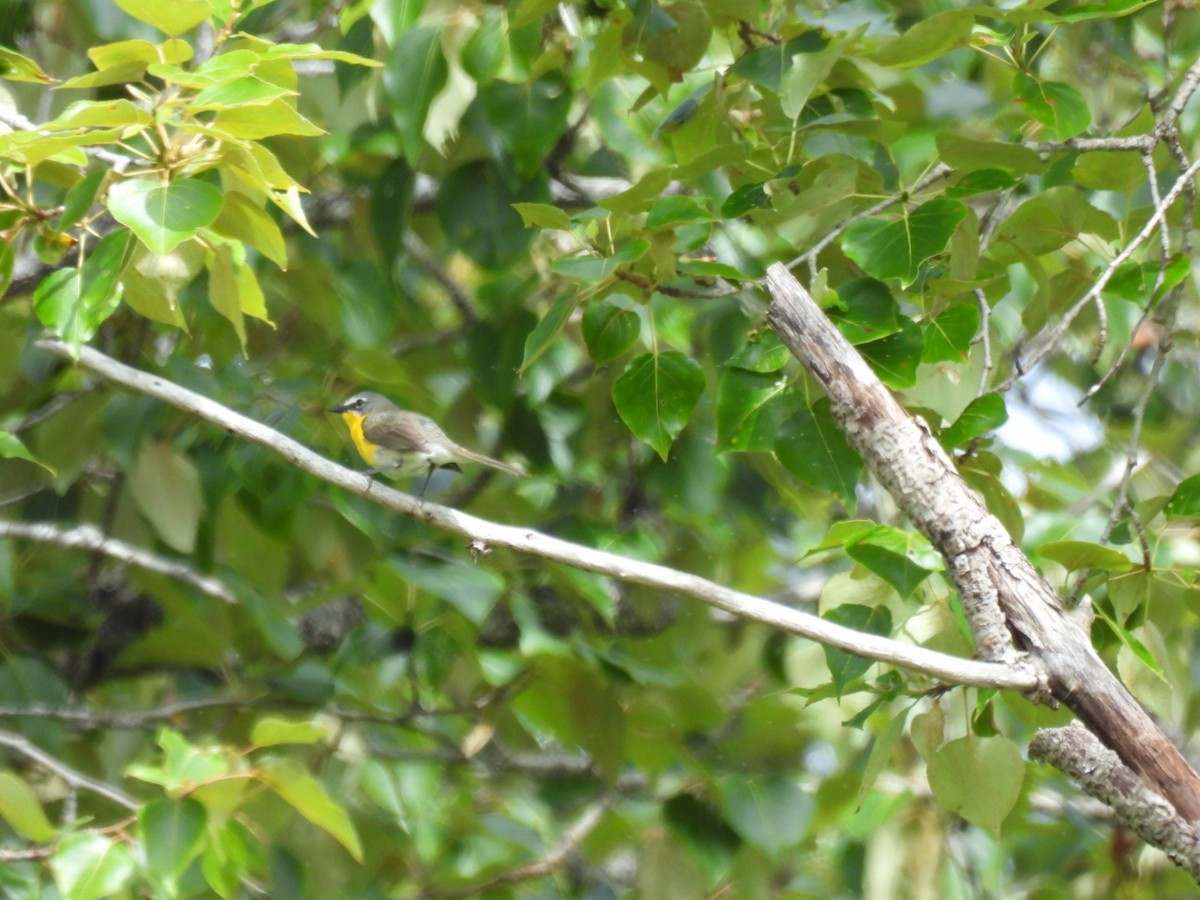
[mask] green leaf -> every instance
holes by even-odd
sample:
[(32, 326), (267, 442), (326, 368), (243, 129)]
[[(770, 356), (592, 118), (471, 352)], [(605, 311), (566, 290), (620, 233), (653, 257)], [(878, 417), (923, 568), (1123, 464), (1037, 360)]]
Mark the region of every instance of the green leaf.
[(801, 411), (783, 423), (775, 443), (775, 453), (781, 464), (799, 481), (819, 490), (834, 493), (851, 512), (856, 506), (855, 490), (864, 466), (861, 458), (849, 444), (839, 425), (834, 421), (828, 399), (822, 398), (810, 409)]
[(16, 435), (4, 429), (0, 429), (0, 458), (23, 459), (40, 466), (45, 469), (53, 475), (54, 469), (35, 458)]
[(258, 140), (279, 135), (318, 136), (327, 132), (298, 112), (289, 100), (275, 99), (264, 104), (249, 106), (234, 106), (222, 109), (212, 122), (215, 128), (239, 138), (251, 140)]
[(196, 533), (205, 508), (198, 474), (191, 461), (168, 445), (161, 443), (148, 443), (143, 447), (135, 467), (129, 478), (129, 488), (135, 504), (163, 541), (173, 549), (185, 554), (191, 553), (195, 546)]
[(613, 212), (631, 214), (642, 212), (651, 206), (671, 181), (675, 173), (674, 166), (651, 170), (645, 174), (630, 188), (616, 195), (598, 200), (596, 205)]
[(141, 841), (145, 854), (147, 872), (160, 884), (168, 886), (169, 892), (173, 893), (182, 874), (201, 851), (207, 823), (207, 814), (204, 806), (194, 798), (184, 797), (176, 799), (150, 801), (138, 811), (138, 823)]
[(1176, 488), (1164, 508), (1164, 514), (1169, 518), (1195, 517), (1200, 515), (1200, 475), (1196, 475), (1183, 480)]
[(727, 219), (734, 219), (745, 215), (753, 209), (771, 208), (771, 200), (764, 188), (765, 182), (755, 182), (742, 185), (731, 192), (723, 202), (720, 210), (721, 216)]
[(774, 860), (781, 860), (787, 851), (797, 846), (806, 836), (816, 805), (813, 795), (804, 791), (795, 781), (778, 775), (751, 777), (741, 774), (731, 774), (720, 778), (717, 783), (720, 809), (728, 823), (744, 840), (761, 850)]
[(1061, 540), (1041, 544), (1036, 551), (1042, 557), (1059, 563), (1070, 571), (1092, 568), (1118, 572), (1131, 570), (1135, 564), (1124, 554), (1113, 548), (1090, 542), (1074, 540)]
[(224, 197), (220, 189), (206, 182), (193, 179), (186, 179), (166, 183), (146, 178), (130, 178), (113, 185), (108, 194), (109, 210), (117, 220), (131, 229), (149, 250), (159, 256), (164, 256), (181, 243), (194, 237), (199, 230), (212, 224), (220, 213)]
[(582, 319), (582, 332), (591, 360), (598, 365), (606, 363), (623, 354), (636, 342), (641, 330), (641, 321), (634, 309), (634, 300), (623, 295), (610, 295), (602, 300), (589, 303), (585, 308)]
[(529, 175), (539, 170), (566, 129), (572, 94), (560, 77), (543, 77), (532, 82), (518, 84), (500, 80), (492, 81), (481, 90), (477, 99), (484, 117), (522, 173)]
[[(295, 97), (297, 92), (252, 76), (246, 76), (206, 87), (195, 95), (189, 104), (191, 111), (230, 111), (250, 107), (242, 115), (252, 115), (286, 97)], [(268, 123), (275, 117), (265, 116), (260, 120), (270, 134)]]
[(18, 835), (27, 840), (37, 843), (49, 843), (57, 834), (57, 830), (48, 819), (36, 794), (24, 780), (11, 772), (0, 772), (0, 815)]
[(383, 78), (404, 156), (410, 165), (417, 166), (425, 146), (423, 131), (432, 100), (446, 84), (449, 69), (441, 47), (441, 29), (433, 27), (419, 27), (405, 31), (395, 44), (389, 56)]
[(6, 47), (0, 47), (0, 78), (12, 81), (46, 84), (53, 83), (56, 79), (46, 74), (34, 60)]
[[(57, 131), (81, 128), (101, 128), (118, 127), (139, 129), (152, 125), (153, 120), (149, 113), (129, 101), (118, 100), (105, 102), (81, 101), (73, 103), (54, 119), (42, 126), (46, 131)], [(99, 172), (91, 174), (105, 174)]]
[(774, 451), (783, 420), (795, 413), (798, 402), (789, 390), (789, 380), (781, 374), (755, 373), (744, 369), (727, 367), (722, 371), (718, 385), (717, 404), (717, 452), (740, 451)]
[(895, 389), (911, 388), (916, 382), (917, 372), (923, 351), (923, 339), (920, 328), (910, 320), (903, 318), (900, 331), (883, 338), (860, 346), (860, 352), (885, 384)]
[(1001, 262), (1023, 262), (1023, 255), (1041, 256), (1058, 249), (1083, 234), (1094, 234), (1105, 240), (1115, 240), (1118, 236), (1117, 224), (1110, 215), (1091, 205), (1080, 191), (1068, 186), (1058, 186), (1047, 189), (1026, 201), (1011, 214), (999, 227), (988, 250), (989, 255)]
[(929, 783), (935, 798), (943, 807), (998, 837), (1001, 824), (1016, 805), (1024, 779), (1024, 765), (1019, 750), (1013, 741), (1002, 737), (985, 738), (969, 735), (948, 742), (937, 749), (927, 762)]
[(624, 242), (611, 256), (604, 257), (596, 256), (566, 258), (555, 260), (550, 267), (550, 271), (590, 282), (598, 282), (607, 278), (621, 266), (640, 259), (650, 248), (650, 242), (645, 239), (636, 239)]
[(174, 797), (226, 775), (230, 767), (219, 750), (201, 748), (191, 744), (181, 733), (169, 728), (162, 728), (157, 736), (157, 741), (164, 754), (162, 765), (131, 764), (126, 771), (127, 776), (151, 783), (161, 785)]
[(12, 277), (15, 260), (15, 252), (13, 242), (0, 242), (0, 299), (4, 296), (12, 283)]
[[(864, 633), (885, 636), (890, 635), (892, 627), (891, 612), (884, 606), (867, 606), (855, 604), (843, 604), (823, 614), (823, 619)], [(836, 692), (839, 697), (846, 686), (866, 673), (875, 661), (849, 654), (839, 649), (826, 646), (824, 650), (826, 661), (832, 675)]]
[(542, 317), (526, 339), (524, 358), (519, 372), (524, 372), (548, 350), (574, 311), (579, 301), (577, 297), (557, 301), (546, 315)]
[(86, 53), (96, 69), (103, 70), (130, 63), (177, 65), (191, 60), (194, 55), (193, 47), (185, 41), (175, 37), (159, 44), (140, 39), (124, 40), (90, 47)]
[(846, 33), (816, 52), (796, 54), (793, 58), (793, 65), (781, 76), (778, 93), (783, 114), (789, 119), (798, 118), (811, 97), (830, 74), (834, 66), (845, 54), (847, 48), (857, 41), (866, 29), (866, 24)]
[(404, 237), (409, 225), (416, 183), (416, 173), (401, 155), (395, 159), (379, 174), (370, 191), (369, 218), (373, 234), (379, 249), (385, 271), (392, 272), (398, 260), (405, 255)]
[(66, 836), (57, 846), (49, 860), (56, 885), (63, 896), (72, 900), (99, 900), (122, 891), (130, 882), (135, 872), (134, 852), (127, 844), (99, 834), (81, 832)]
[(1149, 261), (1142, 263), (1127, 263), (1119, 267), (1104, 288), (1105, 295), (1113, 295), (1137, 304), (1142, 304), (1157, 291), (1164, 293), (1182, 281), (1190, 271), (1190, 259), (1185, 256), (1177, 256), (1170, 260), (1165, 267), (1158, 261)]
[(712, 221), (714, 216), (693, 198), (681, 195), (672, 195), (661, 199), (649, 210), (645, 224), (646, 230), (655, 230), (684, 222), (703, 221)]
[(189, 30), (210, 18), (213, 14), (213, 8), (209, 0), (173, 0), (165, 3), (160, 0), (115, 0), (116, 5), (133, 17), (173, 37)]
[(943, 568), (942, 560), (923, 536), (889, 526), (877, 525), (859, 533), (846, 543), (846, 553), (892, 585), (903, 598), (907, 599), (912, 593), (930, 574)]
[(911, 709), (910, 705), (896, 715), (891, 716), (887, 724), (873, 742), (864, 770), (857, 797), (857, 805), (860, 809), (864, 799), (871, 790), (876, 781), (889, 764), (895, 747), (903, 733), (908, 714)]
[(975, 304), (962, 303), (950, 307), (928, 322), (922, 328), (923, 338), (922, 363), (933, 363), (945, 361), (962, 362), (967, 356), (969, 348), (979, 330), (980, 322), (980, 310)]
[(63, 210), (56, 223), (57, 228), (64, 231), (76, 224), (91, 209), (102, 182), (108, 173), (98, 168), (80, 180), (69, 189), (63, 202)]
[(482, 23), (474, 31), (463, 46), (460, 61), (465, 72), (478, 83), (489, 81), (497, 75), (508, 53), (507, 20), (498, 9), (488, 8), (481, 12)]
[(257, 748), (282, 744), (314, 744), (334, 734), (336, 730), (330, 722), (317, 719), (293, 720), (275, 716), (264, 716), (255, 723), (251, 731), (250, 740)]
[(1023, 534), (1024, 522), (1020, 506), (995, 473), (977, 465), (973, 459), (960, 462), (960, 473), (969, 486), (981, 494), (989, 511), (1000, 520), (1014, 540), (1019, 543)]
[(998, 392), (990, 392), (975, 399), (966, 407), (955, 422), (941, 432), (940, 441), (945, 448), (949, 449), (967, 444), (974, 439), (994, 430), (1007, 421), (1008, 416), (1005, 402), (1002, 394)]
[(666, 351), (658, 354), (651, 353), (643, 354), (630, 362), (613, 386), (613, 397), (619, 415), (635, 436), (651, 446), (665, 462), (671, 444), (686, 425), (703, 392), (705, 382), (703, 370), (697, 362), (677, 351)]
[(775, 43), (755, 48), (742, 55), (733, 65), (729, 74), (746, 80), (765, 88), (774, 93), (778, 93), (784, 76), (791, 70), (795, 56), (802, 53), (811, 54), (823, 49), (828, 45), (828, 41), (819, 30), (814, 29), (805, 32), (785, 43)]
[(224, 236), (236, 239), (252, 246), (282, 269), (287, 269), (287, 250), (282, 233), (277, 223), (264, 209), (248, 196), (238, 191), (232, 191), (225, 195), (220, 213), (212, 225), (213, 230)]
[(853, 344), (862, 344), (881, 339), (900, 330), (901, 326), (898, 314), (898, 304), (886, 284), (873, 278), (855, 278), (843, 283), (838, 289), (839, 306), (829, 310), (830, 317), (845, 337)]
[(144, 77), (147, 67), (146, 62), (136, 61), (130, 61), (111, 66), (99, 71), (68, 79), (59, 85), (57, 89), (91, 89), (138, 81)]
[(505, 580), (493, 571), (464, 562), (428, 562), (395, 558), (388, 565), (405, 581), (447, 602), (474, 624), (480, 625), (491, 611), (506, 588)]
[[(1102, 606), (1095, 606), (1093, 610), (1096, 618), (1115, 634), (1121, 642), (1134, 656), (1140, 662), (1162, 682), (1164, 686), (1172, 687), (1171, 681), (1167, 677), (1161, 664), (1150, 650), (1130, 629), (1108, 614)], [(1139, 577), (1143, 573), (1134, 573), (1133, 578)], [(1114, 603), (1115, 610), (1121, 608)]]
[(919, 21), (900, 36), (869, 55), (871, 62), (882, 66), (896, 68), (909, 68), (922, 65), (942, 57), (953, 50), (970, 44), (976, 15), (969, 9), (942, 11)]
[(1056, 140), (1066, 140), (1080, 134), (1090, 126), (1091, 118), (1086, 102), (1078, 90), (1065, 83), (1053, 81), (1038, 81), (1024, 73), (1018, 73), (1014, 85), (1016, 98), (1023, 103), (1033, 118), (1049, 128)]
[(265, 306), (265, 299), (252, 266), (246, 264), (244, 248), (240, 245), (223, 244), (216, 247), (206, 258), (209, 275), (209, 299), (214, 308), (231, 323), (245, 353), (247, 337), (244, 318), (248, 315), (270, 323)]
[(360, 841), (352, 821), (344, 808), (330, 797), (323, 785), (311, 776), (296, 759), (283, 759), (268, 761), (257, 769), (258, 778), (304, 817), (336, 838), (356, 861), (362, 863), (363, 853)]
[(1014, 186), (1018, 183), (1016, 178), (1006, 170), (998, 168), (985, 168), (963, 174), (956, 182), (947, 189), (946, 195), (953, 198), (959, 199), (980, 194), (1005, 190)]
[(959, 201), (941, 196), (910, 211), (904, 209), (899, 216), (873, 217), (853, 223), (842, 235), (842, 246), (845, 253), (868, 274), (881, 279), (896, 277), (906, 286), (916, 279), (921, 264), (943, 250), (966, 213), (966, 207)]
[(513, 183), (497, 168), (481, 161), (456, 169), (444, 178), (435, 202), (438, 219), (450, 244), (466, 254), (472, 261), (486, 269), (500, 268), (525, 253), (532, 239), (532, 233), (525, 228), (513, 205), (517, 202), (543, 200), (547, 188), (543, 179)]
[(512, 206), (520, 215), (526, 227), (570, 231), (570, 220), (565, 211), (559, 207), (551, 204), (535, 203), (516, 203)]
[(792, 357), (789, 349), (782, 342), (774, 331), (762, 330), (748, 336), (746, 342), (725, 362), (725, 366), (757, 373), (772, 373), (780, 371)]
[(938, 132), (936, 140), (938, 153), (947, 164), (964, 173), (998, 168), (1012, 173), (1017, 176), (1021, 176), (1042, 173), (1048, 165), (1035, 151), (1018, 143), (1007, 141), (987, 141), (971, 139), (951, 130)]
[(275, 604), (257, 590), (247, 584), (238, 589), (239, 607), (261, 634), (266, 642), (266, 647), (281, 659), (292, 660), (299, 656), (305, 649), (304, 643), (297, 626), (294, 622), (281, 616)]
[(53, 272), (40, 283), (34, 293), (34, 309), (40, 321), (55, 332), (75, 350), (94, 335), (100, 326), (117, 309), (121, 296), (118, 279), (124, 267), (131, 242), (129, 231), (115, 230), (103, 238), (82, 266), (62, 269)]

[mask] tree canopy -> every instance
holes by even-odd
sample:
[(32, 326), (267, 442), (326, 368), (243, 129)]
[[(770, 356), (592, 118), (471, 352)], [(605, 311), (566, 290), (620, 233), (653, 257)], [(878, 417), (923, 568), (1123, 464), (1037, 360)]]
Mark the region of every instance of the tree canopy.
[[(1191, 686), (1198, 647), (1200, 470), (1193, 246), (1200, 19), (1176, 1), (882, 2), (283, 0), (21, 0), (0, 30), (0, 890), (11, 897), (909, 897), (1178, 895), (1196, 889), (1195, 772), (1169, 790), (1138, 759), (1186, 752), (1200, 709)], [(362, 388), (436, 420), (457, 443), (525, 470), (436, 472), (427, 490), (368, 476), (334, 407)], [(1090, 652), (1147, 727), (1141, 754), (1094, 714), (1103, 679), (1065, 680), (1052, 647), (1007, 604), (1006, 580)], [(929, 456), (990, 522), (999, 564), (981, 577), (960, 536), (909, 474)], [(894, 424), (874, 431), (850, 382), (899, 401)], [(788, 334), (780, 304), (792, 296), (834, 327)]]

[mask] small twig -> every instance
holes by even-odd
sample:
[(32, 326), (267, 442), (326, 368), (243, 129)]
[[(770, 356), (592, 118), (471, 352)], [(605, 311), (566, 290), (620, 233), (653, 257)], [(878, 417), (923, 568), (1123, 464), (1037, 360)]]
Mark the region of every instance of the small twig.
[(976, 396), (980, 396), (985, 393), (993, 365), (990, 336), (990, 322), (991, 308), (982, 289), (976, 289), (974, 292), (980, 312), (980, 328), (975, 340), (982, 344), (983, 364), (977, 389)]
[(1165, 216), (1168, 209), (1181, 194), (1191, 186), (1191, 179), (1200, 168), (1200, 160), (1191, 165), (1181, 174), (1154, 213), (1141, 230), (1113, 259), (1086, 294), (1067, 311), (1034, 353), (1027, 359), (1017, 361), (1016, 370), (999, 386), (999, 390), (1007, 390), (1022, 372), (1029, 371), (1054, 350), (1078, 315), (1089, 303), (1098, 302), (1104, 288), (1116, 272), (1150, 236)]
[(523, 882), (549, 874), (562, 865), (599, 823), (612, 802), (612, 797), (605, 796), (588, 805), (580, 816), (567, 828), (558, 844), (543, 858), (504, 872), (476, 884), (446, 889), (431, 888), (424, 890), (423, 896), (433, 898), (477, 897), (497, 887)]
[(40, 860), (49, 858), (56, 850), (51, 847), (43, 847), (21, 850), (0, 850), (0, 863), (7, 863)]
[(70, 549), (79, 549), (103, 554), (119, 561), (172, 577), (195, 587), (210, 596), (230, 604), (238, 602), (236, 596), (217, 579), (197, 573), (181, 562), (164, 558), (114, 538), (105, 536), (97, 527), (88, 524), (80, 525), (68, 531), (64, 531), (49, 523), (26, 523), (0, 522), (0, 538), (13, 538), (51, 544)]
[(0, 730), (0, 746), (5, 746), (50, 770), (69, 785), (87, 790), (129, 810), (136, 811), (141, 804), (131, 795), (111, 785), (101, 782), (79, 772), (42, 750), (22, 735)]
[(1097, 151), (1106, 152), (1147, 152), (1153, 149), (1157, 141), (1153, 133), (1132, 136), (1110, 137), (1079, 137), (1053, 142), (1027, 142), (1022, 145), (1039, 153), (1080, 152)]
[(1200, 58), (1191, 65), (1185, 74), (1176, 93), (1171, 102), (1167, 107), (1162, 118), (1155, 129), (1155, 134), (1162, 135), (1169, 130), (1173, 131), (1183, 110), (1197, 89), (1200, 85)]

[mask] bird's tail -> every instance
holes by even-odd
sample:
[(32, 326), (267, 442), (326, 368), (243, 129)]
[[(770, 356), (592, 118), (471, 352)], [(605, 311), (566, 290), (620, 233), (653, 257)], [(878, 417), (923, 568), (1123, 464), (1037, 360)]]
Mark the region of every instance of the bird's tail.
[(461, 447), (456, 447), (457, 454), (466, 460), (506, 472), (515, 476), (522, 477), (527, 474), (522, 468)]

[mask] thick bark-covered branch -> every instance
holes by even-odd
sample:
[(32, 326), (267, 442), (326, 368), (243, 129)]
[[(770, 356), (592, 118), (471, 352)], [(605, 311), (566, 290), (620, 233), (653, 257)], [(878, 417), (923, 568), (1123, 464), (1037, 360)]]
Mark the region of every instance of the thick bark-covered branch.
[(1200, 882), (1200, 834), (1192, 823), (1182, 820), (1162, 797), (1148, 788), (1115, 754), (1078, 722), (1062, 728), (1041, 730), (1030, 744), (1029, 752), (1032, 759), (1053, 765), (1076, 781), (1089, 795), (1103, 802), (1118, 814), (1121, 821), (1148, 843), (1161, 849), (1177, 864), (1188, 870)]
[(964, 483), (954, 464), (923, 422), (908, 415), (861, 357), (785, 267), (777, 263), (768, 270), (766, 282), (773, 299), (767, 317), (784, 342), (825, 389), (834, 415), (852, 444), (901, 509), (943, 555), (973, 629), (981, 657), (1004, 663), (1016, 659), (1009, 636), (1043, 668), (1051, 694), (1069, 707), (1108, 746), (1188, 821), (1200, 821), (1200, 779), (1160, 728), (1097, 656), (1087, 633), (1066, 613), (1054, 592), (975, 493)]

